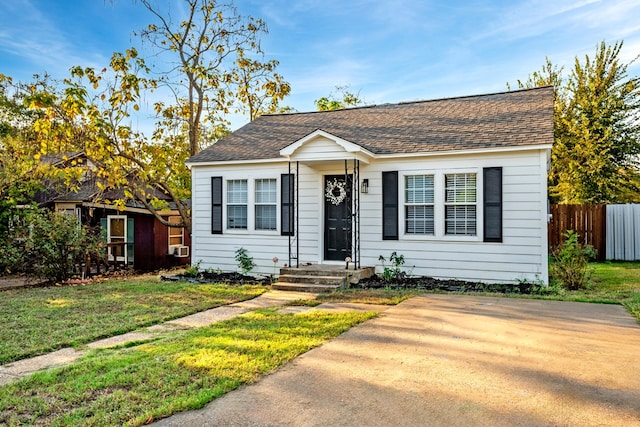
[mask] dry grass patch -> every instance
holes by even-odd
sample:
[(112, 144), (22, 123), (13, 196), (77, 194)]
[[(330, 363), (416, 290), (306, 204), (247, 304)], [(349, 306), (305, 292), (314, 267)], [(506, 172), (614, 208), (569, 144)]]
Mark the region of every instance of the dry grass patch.
[(102, 338), (120, 334), (215, 307), (256, 297), (266, 291), (266, 287), (251, 285), (236, 286), (215, 284), (194, 284), (183, 282), (163, 282), (155, 278), (111, 280), (79, 286), (71, 286), (19, 289), (3, 292), (0, 304), (0, 365), (69, 346), (75, 346)]
[(133, 347), (95, 351), (71, 366), (36, 374), (21, 381), (0, 387), (0, 425), (100, 426), (115, 425), (142, 425), (178, 412), (202, 407), (212, 400), (242, 384), (250, 383), (288, 361), (361, 322), (374, 317), (377, 313), (326, 313), (315, 311), (296, 315), (276, 313), (275, 309), (265, 309), (195, 330), (178, 332), (172, 337)]

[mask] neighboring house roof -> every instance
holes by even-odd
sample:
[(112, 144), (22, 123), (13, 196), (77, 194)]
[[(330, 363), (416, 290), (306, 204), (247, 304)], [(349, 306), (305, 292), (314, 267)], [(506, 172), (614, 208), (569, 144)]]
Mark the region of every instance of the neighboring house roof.
[[(125, 200), (125, 206), (132, 208), (146, 209), (143, 203), (135, 199), (127, 198), (124, 193), (124, 189), (116, 189), (108, 188), (101, 191), (96, 182), (96, 177), (82, 182), (78, 191), (72, 191), (67, 189), (63, 191), (49, 193), (49, 200), (36, 200), (41, 203), (60, 202), (60, 201), (81, 203), (82, 202), (104, 202), (104, 200), (114, 200), (118, 199)], [(173, 210), (177, 209), (175, 203), (166, 195), (152, 188), (149, 192), (152, 197), (154, 196), (161, 200), (169, 201), (169, 209)], [(190, 201), (185, 201), (189, 205)]]
[(65, 152), (63, 153), (47, 154), (40, 157), (40, 162), (44, 164), (56, 166), (63, 166), (64, 164), (73, 160), (81, 159), (85, 161), (88, 160), (83, 152)]
[[(91, 162), (83, 152), (67, 152), (69, 153), (50, 154), (42, 156), (40, 161), (46, 164), (61, 168), (69, 166), (73, 160), (81, 160), (81, 165), (77, 166), (86, 168), (86, 172), (83, 176), (78, 188), (74, 191), (60, 183), (44, 183), (47, 188), (39, 192), (35, 195), (34, 200), (41, 205), (45, 205), (57, 202), (94, 203), (96, 202), (101, 203), (108, 199), (112, 201), (117, 199), (124, 200), (127, 208), (146, 209), (143, 203), (137, 200), (125, 197), (124, 189), (120, 188), (111, 188), (103, 181), (103, 187), (108, 187), (102, 190), (98, 183), (101, 180), (90, 169)], [(177, 210), (176, 205), (169, 196), (156, 189), (148, 189), (147, 192), (150, 193), (150, 197), (156, 197), (169, 203), (169, 210)], [(190, 207), (190, 200), (184, 202)]]
[(261, 116), (189, 159), (188, 164), (230, 161), (280, 158), (280, 150), (316, 131), (321, 130), (344, 140), (358, 145), (376, 155), (410, 153), (422, 153), (491, 148), (544, 145), (553, 143), (553, 114), (554, 92), (552, 86), (483, 95), (362, 107), (330, 111)]

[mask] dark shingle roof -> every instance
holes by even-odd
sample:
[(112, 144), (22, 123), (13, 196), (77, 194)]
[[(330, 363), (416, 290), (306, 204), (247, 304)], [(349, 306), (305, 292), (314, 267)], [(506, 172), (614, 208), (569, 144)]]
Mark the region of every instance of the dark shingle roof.
[(322, 112), (264, 115), (251, 122), (189, 159), (189, 163), (280, 158), (279, 151), (307, 135), (319, 129), (348, 141), (359, 145), (375, 154), (414, 153), (551, 144), (553, 140), (553, 114), (554, 92), (551, 86), (493, 94), (424, 101), (381, 105)]
[(65, 152), (63, 153), (47, 154), (40, 157), (40, 161), (44, 164), (51, 165), (62, 165), (67, 162), (70, 162), (75, 159), (82, 158), (86, 159), (83, 152)]

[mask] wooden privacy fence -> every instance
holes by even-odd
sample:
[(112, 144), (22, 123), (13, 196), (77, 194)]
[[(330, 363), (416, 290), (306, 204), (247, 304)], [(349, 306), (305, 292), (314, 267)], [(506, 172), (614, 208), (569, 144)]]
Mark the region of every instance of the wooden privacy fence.
[(607, 206), (602, 204), (597, 205), (550, 205), (550, 210), (551, 218), (548, 224), (548, 242), (550, 252), (564, 240), (564, 235), (567, 230), (573, 230), (578, 234), (581, 243), (593, 246), (597, 252), (596, 258), (599, 260), (612, 259), (607, 257)]
[(549, 250), (551, 251), (564, 240), (564, 233), (568, 230), (574, 230), (579, 236), (582, 243), (592, 245), (597, 251), (597, 260), (618, 260), (635, 261), (640, 260), (640, 204), (616, 204), (614, 205), (550, 205), (551, 218), (548, 227)]

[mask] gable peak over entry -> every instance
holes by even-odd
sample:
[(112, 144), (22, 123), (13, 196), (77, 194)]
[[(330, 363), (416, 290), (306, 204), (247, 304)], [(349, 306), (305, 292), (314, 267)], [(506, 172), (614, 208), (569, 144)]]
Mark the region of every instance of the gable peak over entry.
[(351, 160), (356, 159), (368, 164), (375, 155), (359, 145), (322, 130), (318, 129), (280, 150), (279, 154), (291, 161), (310, 162), (340, 160)]

